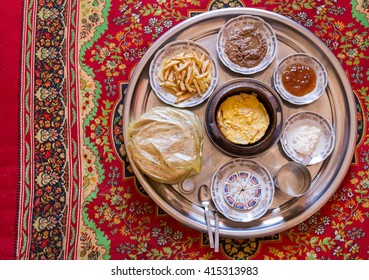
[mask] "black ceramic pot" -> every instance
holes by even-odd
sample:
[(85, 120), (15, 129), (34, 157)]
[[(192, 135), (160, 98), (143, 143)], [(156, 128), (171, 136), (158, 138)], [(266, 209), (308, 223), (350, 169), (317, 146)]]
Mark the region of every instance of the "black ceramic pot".
[[(281, 135), (283, 122), (282, 106), (282, 102), (274, 90), (260, 81), (250, 78), (237, 78), (221, 86), (210, 96), (206, 106), (205, 121), (205, 128), (209, 137), (218, 148), (227, 154), (238, 157), (250, 157), (258, 155), (265, 152), (278, 142)], [(269, 116), (270, 123), (264, 136), (256, 142), (248, 145), (242, 145), (233, 143), (224, 137), (224, 136), (218, 128), (216, 119), (218, 108), (227, 97), (241, 93), (255, 93), (258, 99), (264, 106)]]

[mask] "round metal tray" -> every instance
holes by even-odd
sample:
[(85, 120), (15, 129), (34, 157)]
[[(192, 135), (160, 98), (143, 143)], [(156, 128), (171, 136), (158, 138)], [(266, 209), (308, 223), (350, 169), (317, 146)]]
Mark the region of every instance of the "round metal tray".
[[(149, 69), (150, 63), (156, 52), (170, 42), (185, 39), (196, 41), (206, 47), (214, 56), (219, 69), (219, 76), (218, 87), (231, 79), (245, 76), (232, 72), (221, 63), (216, 51), (216, 43), (217, 35), (222, 26), (230, 19), (245, 14), (259, 16), (272, 26), (278, 39), (277, 54), (273, 62), (262, 72), (249, 76), (273, 87), (273, 73), (279, 61), (288, 55), (299, 52), (307, 53), (319, 59), (327, 69), (328, 75), (328, 85), (324, 94), (316, 101), (308, 105), (298, 106), (283, 102), (283, 118), (286, 119), (291, 115), (302, 110), (315, 112), (325, 117), (333, 126), (336, 136), (336, 142), (333, 152), (325, 161), (308, 167), (313, 177), (312, 185), (306, 195), (298, 198), (291, 198), (276, 191), (273, 202), (263, 217), (250, 222), (238, 222), (232, 221), (221, 215), (220, 220), (220, 235), (235, 238), (254, 238), (274, 234), (288, 229), (307, 219), (322, 207), (335, 192), (344, 178), (349, 168), (355, 147), (357, 124), (355, 103), (350, 84), (339, 62), (327, 47), (311, 32), (295, 22), (280, 15), (262, 10), (243, 8), (230, 8), (222, 10), (211, 11), (189, 19), (174, 27), (157, 40), (150, 48), (137, 66), (130, 80), (125, 99), (123, 129), (126, 142), (128, 124), (153, 107), (160, 106), (169, 106), (158, 99), (150, 86), (149, 75)], [(197, 230), (206, 232), (206, 224), (204, 219), (203, 210), (198, 201), (197, 196), (198, 187), (202, 184), (206, 184), (210, 186), (213, 175), (220, 166), (232, 158), (218, 149), (207, 136), (204, 128), (204, 141), (202, 168), (200, 173), (192, 178), (196, 186), (196, 190), (189, 194), (182, 191), (179, 185), (168, 186), (150, 181), (134, 164), (129, 153), (128, 154), (133, 169), (138, 179), (150, 197), (166, 212), (180, 222)], [(273, 177), (278, 168), (290, 160), (284, 153), (278, 141), (267, 153), (251, 158), (267, 168)], [(204, 124), (206, 101), (200, 105), (189, 109), (196, 113)]]

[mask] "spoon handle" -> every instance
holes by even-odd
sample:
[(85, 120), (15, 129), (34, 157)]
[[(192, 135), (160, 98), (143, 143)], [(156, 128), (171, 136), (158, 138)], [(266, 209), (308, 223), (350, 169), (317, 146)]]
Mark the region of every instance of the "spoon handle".
[(215, 252), (219, 252), (219, 212), (217, 211), (215, 211)]
[(214, 242), (212, 230), (210, 219), (210, 216), (208, 208), (206, 206), (205, 211), (205, 218), (207, 225), (209, 241), (210, 245), (210, 248), (214, 248)]

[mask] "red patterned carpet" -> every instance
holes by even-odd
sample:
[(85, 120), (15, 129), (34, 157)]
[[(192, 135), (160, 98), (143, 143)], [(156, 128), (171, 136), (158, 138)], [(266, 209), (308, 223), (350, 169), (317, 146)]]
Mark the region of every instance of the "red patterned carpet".
[[(3, 127), (1, 131), (0, 259), (270, 259), (369, 259), (369, 145), (367, 128), (369, 96), (369, 3), (365, 0), (338, 1), (284, 0), (215, 1), (177, 0), (138, 1), (84, 0), (73, 1), (61, 0), (26, 0), (22, 3), (5, 4), (10, 8), (1, 10), (1, 119)], [(268, 237), (240, 240), (220, 238), (220, 253), (215, 253), (209, 246), (206, 234), (183, 225), (161, 210), (145, 192), (136, 179), (128, 162), (123, 141), (122, 113), (125, 109), (123, 96), (133, 70), (150, 46), (168, 30), (189, 18), (207, 11), (231, 7), (261, 8), (288, 17), (310, 30), (331, 50), (341, 64), (351, 84), (356, 102), (358, 124), (356, 151), (347, 175), (335, 194), (317, 213), (289, 230)]]

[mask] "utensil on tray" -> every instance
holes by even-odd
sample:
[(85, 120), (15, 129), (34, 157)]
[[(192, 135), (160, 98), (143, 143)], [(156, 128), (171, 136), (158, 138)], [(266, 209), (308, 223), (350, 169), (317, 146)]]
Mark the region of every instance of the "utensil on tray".
[(312, 157), (308, 155), (309, 156), (307, 156), (301, 161), (301, 165), (302, 164), (306, 166), (309, 164), (312, 159)]
[(205, 212), (205, 219), (207, 226), (209, 239), (210, 247), (213, 248), (214, 248), (214, 241), (211, 224), (210, 219), (210, 215), (209, 208), (208, 208), (212, 200), (211, 197), (211, 193), (209, 187), (206, 185), (201, 185), (199, 189), (198, 196), (199, 201), (204, 208)]
[(219, 252), (219, 212), (217, 211), (215, 211), (215, 245), (214, 250), (215, 252)]

